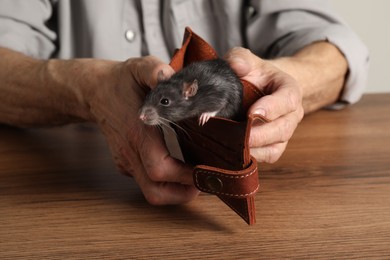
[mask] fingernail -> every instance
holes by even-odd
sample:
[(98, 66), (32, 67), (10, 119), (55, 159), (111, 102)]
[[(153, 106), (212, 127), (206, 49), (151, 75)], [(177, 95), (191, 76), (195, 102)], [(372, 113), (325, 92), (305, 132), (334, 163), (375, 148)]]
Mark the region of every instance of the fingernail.
[(258, 109), (254, 110), (253, 114), (255, 115), (259, 115), (265, 117), (266, 115), (266, 111), (265, 110), (261, 108), (256, 108)]
[(245, 64), (246, 64), (245, 60), (240, 57), (233, 57), (235, 56), (231, 57), (228, 59), (230, 62), (230, 63)]
[(237, 75), (240, 77), (246, 76), (249, 72), (250, 71), (250, 67), (246, 61), (240, 57), (232, 57), (228, 59), (228, 61), (230, 65)]

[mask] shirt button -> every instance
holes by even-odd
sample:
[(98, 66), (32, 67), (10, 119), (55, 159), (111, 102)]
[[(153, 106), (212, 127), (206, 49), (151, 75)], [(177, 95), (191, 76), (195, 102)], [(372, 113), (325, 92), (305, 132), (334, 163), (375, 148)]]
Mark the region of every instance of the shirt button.
[(125, 33), (125, 38), (126, 38), (128, 42), (133, 42), (135, 40), (136, 36), (135, 32), (132, 30), (127, 30)]
[(248, 6), (246, 12), (246, 19), (248, 20), (254, 16), (255, 16), (256, 13), (256, 9), (252, 6)]

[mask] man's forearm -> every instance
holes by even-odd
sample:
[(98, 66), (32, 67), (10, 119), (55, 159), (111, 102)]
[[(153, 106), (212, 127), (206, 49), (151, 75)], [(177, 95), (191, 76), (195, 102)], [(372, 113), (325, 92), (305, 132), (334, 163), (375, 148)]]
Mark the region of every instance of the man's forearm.
[(303, 105), (305, 113), (309, 113), (331, 104), (338, 100), (340, 96), (348, 69), (347, 61), (339, 50), (333, 45), (327, 42), (316, 42), (302, 49), (292, 57), (279, 58), (272, 61), (271, 62), (275, 65), (295, 78), (299, 82), (302, 89), (303, 101)]
[(70, 61), (60, 60), (46, 60), (48, 61), (34, 59), (8, 49), (0, 48), (0, 78), (1, 82), (0, 87), (0, 123), (10, 124), (16, 126), (46, 126), (62, 124), (86, 120), (88, 119), (88, 109), (87, 105), (83, 99), (82, 84), (90, 84), (93, 79), (90, 72), (91, 66), (95, 68), (98, 64), (89, 60), (74, 60)]

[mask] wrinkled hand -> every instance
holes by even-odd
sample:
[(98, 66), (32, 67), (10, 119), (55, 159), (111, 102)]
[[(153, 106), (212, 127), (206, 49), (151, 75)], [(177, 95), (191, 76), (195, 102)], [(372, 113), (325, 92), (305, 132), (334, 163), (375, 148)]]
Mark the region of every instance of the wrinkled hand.
[(225, 57), (239, 77), (246, 80), (255, 86), (266, 95), (254, 103), (250, 108), (248, 114), (258, 114), (267, 117), (272, 122), (264, 124), (252, 126), (249, 143), (251, 150), (251, 154), (260, 162), (275, 163), (280, 157), (286, 148), (287, 144), (298, 124), (302, 119), (304, 114), (301, 91), (297, 81), (273, 65), (268, 61), (263, 60), (244, 48), (234, 48), (227, 53)]
[(195, 198), (199, 192), (194, 188), (192, 177), (192, 170), (182, 162), (171, 157), (166, 147), (160, 130), (156, 127), (145, 126), (139, 119), (138, 111), (149, 88), (156, 85), (158, 72), (163, 71), (164, 75), (172, 75), (174, 70), (168, 65), (163, 63), (156, 58), (150, 57), (130, 59), (125, 62), (112, 64), (109, 73), (104, 73), (101, 80), (102, 85), (95, 89), (89, 101), (90, 109), (92, 116), (106, 137), (116, 164), (121, 171), (134, 177), (148, 202), (154, 205), (175, 204), (185, 203)]

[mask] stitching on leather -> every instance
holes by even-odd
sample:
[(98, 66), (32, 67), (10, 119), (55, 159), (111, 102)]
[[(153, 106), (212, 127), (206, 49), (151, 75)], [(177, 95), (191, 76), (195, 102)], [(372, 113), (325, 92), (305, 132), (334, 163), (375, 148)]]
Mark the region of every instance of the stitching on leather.
[(259, 188), (259, 183), (257, 186), (254, 191), (244, 194), (239, 194), (227, 193), (215, 191), (201, 187), (198, 180), (198, 175), (197, 173), (209, 174), (216, 175), (225, 178), (237, 179), (249, 177), (250, 176), (256, 172), (257, 168), (254, 169), (254, 170), (247, 174), (239, 176), (227, 176), (223, 174), (217, 172), (202, 170), (204, 169), (199, 169), (195, 170), (198, 172), (195, 174), (195, 180), (197, 185), (202, 191), (214, 194), (222, 195), (226, 196), (237, 197), (245, 197), (250, 196), (257, 192)]
[(210, 171), (198, 168), (195, 170), (199, 173), (210, 174), (219, 176), (225, 178), (237, 179), (244, 178), (248, 177), (255, 173), (257, 171), (257, 167), (255, 167), (251, 172), (244, 175), (232, 175), (232, 176), (220, 173), (214, 171)]
[(219, 192), (203, 188), (204, 187), (200, 187), (198, 181), (196, 180), (198, 188), (199, 186), (201, 191), (206, 192), (214, 194), (227, 196), (234, 197), (245, 197), (250, 196), (254, 194), (258, 191), (259, 187), (259, 184), (255, 189), (255, 190), (249, 193), (243, 194), (237, 194), (227, 193)]

